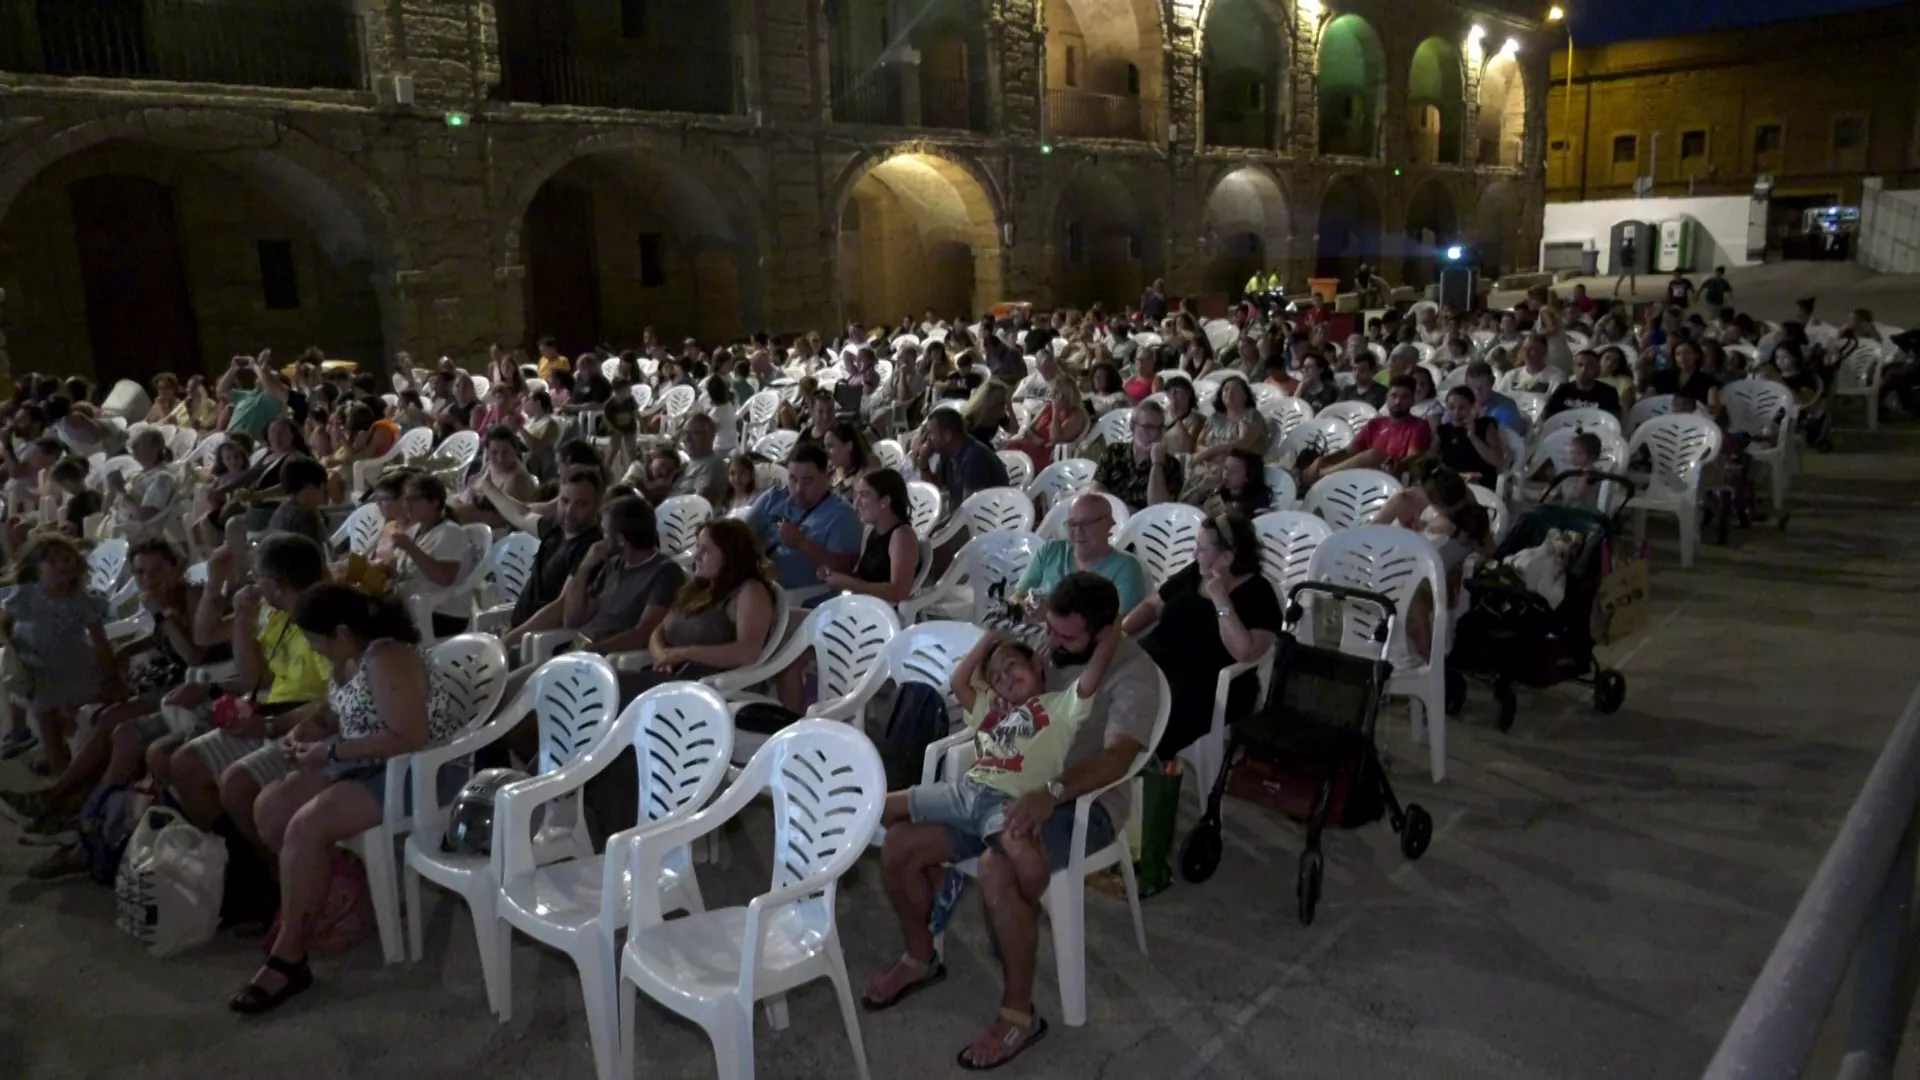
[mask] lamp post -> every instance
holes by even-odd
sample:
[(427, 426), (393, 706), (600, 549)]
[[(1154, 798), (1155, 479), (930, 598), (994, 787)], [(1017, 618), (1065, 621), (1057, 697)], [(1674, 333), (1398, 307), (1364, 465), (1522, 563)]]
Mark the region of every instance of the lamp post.
[(1573, 90), (1574, 43), (1570, 20), (1564, 7), (1554, 4), (1547, 13), (1546, 22), (1564, 25), (1567, 35), (1567, 59), (1566, 86), (1563, 103), (1563, 186), (1572, 187), (1572, 154), (1571, 110)]

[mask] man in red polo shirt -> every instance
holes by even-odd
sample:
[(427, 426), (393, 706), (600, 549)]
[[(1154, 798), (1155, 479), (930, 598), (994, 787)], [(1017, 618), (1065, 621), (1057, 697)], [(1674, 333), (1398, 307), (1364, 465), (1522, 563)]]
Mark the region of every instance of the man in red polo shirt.
[(1302, 480), (1309, 485), (1328, 474), (1349, 469), (1366, 468), (1377, 469), (1398, 477), (1405, 462), (1428, 451), (1433, 441), (1433, 431), (1427, 421), (1412, 415), (1415, 387), (1412, 378), (1396, 377), (1389, 384), (1384, 404), (1385, 412), (1371, 420), (1360, 430), (1346, 449), (1328, 454), (1309, 464), (1302, 474)]

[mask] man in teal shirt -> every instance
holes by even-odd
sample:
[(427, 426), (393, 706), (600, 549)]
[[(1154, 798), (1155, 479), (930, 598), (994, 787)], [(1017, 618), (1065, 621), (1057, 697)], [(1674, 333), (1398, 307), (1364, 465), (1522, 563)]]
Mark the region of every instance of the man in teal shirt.
[(288, 388), (270, 368), (270, 350), (263, 350), (257, 360), (242, 355), (234, 357), (229, 368), (221, 377), (216, 388), (218, 396), (233, 406), (226, 431), (247, 433), (256, 443), (264, 442), (269, 425), (286, 407)]
[(1110, 540), (1114, 522), (1110, 502), (1101, 494), (1082, 494), (1073, 500), (1067, 514), (1068, 539), (1047, 541), (1025, 570), (1010, 600), (1024, 604), (1030, 597), (1046, 594), (1067, 576), (1084, 570), (1112, 581), (1120, 596), (1120, 611), (1129, 612), (1146, 598), (1150, 586), (1140, 562), (1130, 554), (1113, 548)]

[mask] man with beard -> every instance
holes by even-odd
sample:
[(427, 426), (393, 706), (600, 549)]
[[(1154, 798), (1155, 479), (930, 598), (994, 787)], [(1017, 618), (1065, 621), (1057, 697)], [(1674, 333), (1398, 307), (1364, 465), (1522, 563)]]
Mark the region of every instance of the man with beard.
[(1387, 388), (1384, 413), (1368, 421), (1346, 449), (1328, 454), (1309, 464), (1302, 472), (1302, 480), (1309, 485), (1325, 476), (1338, 471), (1360, 468), (1378, 469), (1398, 476), (1404, 462), (1426, 452), (1432, 444), (1433, 432), (1427, 421), (1411, 415), (1416, 387), (1409, 377), (1393, 379)]

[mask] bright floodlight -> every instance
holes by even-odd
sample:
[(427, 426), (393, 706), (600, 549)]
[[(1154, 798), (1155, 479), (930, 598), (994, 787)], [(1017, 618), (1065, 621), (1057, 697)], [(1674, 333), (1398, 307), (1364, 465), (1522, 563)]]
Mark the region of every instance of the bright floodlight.
[(1446, 250), (1446, 257), (1450, 261), (1458, 262), (1463, 256), (1463, 248), (1459, 245), (1451, 245)]
[(1470, 45), (1476, 44), (1485, 36), (1485, 32), (1484, 28), (1476, 24), (1471, 27), (1467, 39)]
[(1549, 10), (1547, 17), (1547, 22), (1559, 22), (1564, 20), (1566, 16), (1565, 10), (1560, 5), (1554, 5)]
[(1501, 55), (1511, 57), (1516, 55), (1520, 50), (1520, 46), (1516, 38), (1508, 38), (1503, 44), (1501, 51)]

